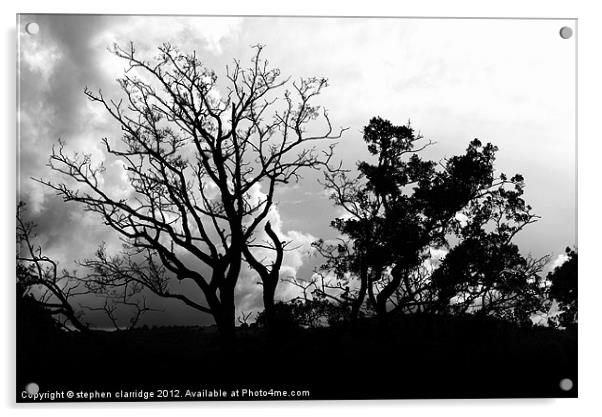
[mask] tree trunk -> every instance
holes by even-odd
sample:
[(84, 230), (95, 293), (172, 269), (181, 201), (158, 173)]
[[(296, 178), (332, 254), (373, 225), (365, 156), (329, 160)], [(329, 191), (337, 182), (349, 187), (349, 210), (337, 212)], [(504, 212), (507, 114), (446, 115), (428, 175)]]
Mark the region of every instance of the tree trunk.
[(366, 266), (362, 266), (360, 273), (360, 289), (357, 297), (354, 301), (352, 305), (351, 316), (351, 320), (353, 321), (357, 320), (362, 305), (366, 295), (368, 284), (368, 271)]
[(232, 236), (232, 244), (229, 251), (229, 256), (231, 256), (231, 261), (220, 284), (219, 290), (219, 308), (219, 320), (215, 319), (221, 335), (229, 341), (234, 338), (236, 321), (235, 291), (236, 286), (240, 273), (243, 253), (242, 248), (242, 237), (239, 233)]
[(367, 284), (367, 288), (368, 298), (370, 303), (375, 310), (376, 311), (378, 307), (377, 304), (377, 300), (374, 291), (374, 282), (370, 279)]
[(392, 279), (381, 291), (376, 297), (376, 303), (375, 307), (376, 311), (379, 316), (383, 316), (387, 314), (386, 305), (388, 300), (394, 293), (401, 283), (404, 275), (406, 273), (402, 267), (397, 265), (391, 270)]
[(235, 312), (234, 287), (228, 281), (220, 287), (220, 310), (216, 318), (216, 324), (221, 335), (227, 340), (229, 340), (233, 338), (235, 331)]
[(265, 324), (266, 328), (274, 330), (276, 317), (274, 296), (279, 280), (280, 269), (283, 261), (284, 248), (282, 243), (279, 238), (273, 230), (269, 221), (265, 224), (265, 231), (272, 241), (276, 252), (276, 257), (270, 269), (269, 269), (255, 259), (248, 249), (245, 253), (247, 259), (252, 267), (259, 275), (263, 285), (263, 297)]
[(278, 280), (272, 277), (263, 280), (263, 298), (264, 308), (265, 324), (267, 328), (272, 329), (275, 327), (276, 316), (275, 307), (275, 303), (274, 299), (275, 295), (275, 291), (277, 286)]

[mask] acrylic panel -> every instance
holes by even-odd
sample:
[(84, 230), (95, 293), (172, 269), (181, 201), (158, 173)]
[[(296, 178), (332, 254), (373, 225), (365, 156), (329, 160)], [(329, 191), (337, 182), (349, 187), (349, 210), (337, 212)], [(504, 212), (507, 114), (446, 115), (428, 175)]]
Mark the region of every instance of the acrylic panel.
[(73, 15), (18, 15), (18, 160), (16, 305), (18, 402), (271, 400), (577, 397), (577, 323), (576, 100), (577, 20), (568, 19), (510, 19)]

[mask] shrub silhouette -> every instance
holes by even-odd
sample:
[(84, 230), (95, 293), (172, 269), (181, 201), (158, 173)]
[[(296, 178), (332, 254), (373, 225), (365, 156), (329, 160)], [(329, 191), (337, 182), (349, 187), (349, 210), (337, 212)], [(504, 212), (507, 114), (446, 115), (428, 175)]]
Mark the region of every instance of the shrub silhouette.
[(265, 328), (268, 327), (272, 330), (281, 333), (290, 331), (300, 327), (301, 321), (296, 313), (294, 303), (276, 302), (274, 306), (273, 315), (270, 319), (270, 323), (268, 323), (265, 310), (259, 313), (256, 320), (258, 325)]

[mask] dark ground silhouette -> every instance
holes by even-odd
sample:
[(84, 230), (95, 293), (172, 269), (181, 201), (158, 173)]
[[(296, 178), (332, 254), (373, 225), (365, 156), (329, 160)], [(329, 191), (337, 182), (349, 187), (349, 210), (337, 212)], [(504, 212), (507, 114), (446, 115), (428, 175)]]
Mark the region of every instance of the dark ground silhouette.
[[(522, 328), (504, 322), (472, 316), (458, 317), (412, 315), (399, 317), (386, 323), (370, 319), (361, 320), (354, 325), (306, 330), (297, 328), (271, 336), (259, 328), (238, 328), (234, 342), (225, 345), (213, 328), (169, 327), (110, 332), (72, 333), (53, 331), (37, 332), (32, 328), (19, 331), (17, 353), (17, 401), (22, 401), (19, 393), (27, 383), (36, 382), (42, 390), (87, 390), (91, 391), (178, 390), (180, 397), (170, 400), (192, 400), (183, 396), (186, 390), (241, 389), (310, 390), (309, 399), (485, 398), (492, 397), (577, 397), (577, 329), (560, 330), (542, 327)], [(559, 381), (569, 377), (575, 384), (569, 392), (561, 391)], [(246, 400), (286, 398), (241, 398)]]

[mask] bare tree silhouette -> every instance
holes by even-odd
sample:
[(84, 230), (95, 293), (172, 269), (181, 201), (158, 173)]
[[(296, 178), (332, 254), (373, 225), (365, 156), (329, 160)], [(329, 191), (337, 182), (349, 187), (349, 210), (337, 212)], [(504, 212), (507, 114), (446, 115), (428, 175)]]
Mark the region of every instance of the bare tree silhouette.
[[(66, 269), (59, 269), (59, 262), (45, 254), (35, 232), (36, 226), (33, 222), (26, 220), (26, 205), (22, 202), (17, 205), (17, 280), (18, 296), (35, 306), (37, 310), (50, 314), (62, 329), (86, 332), (90, 330), (90, 326), (84, 319), (84, 311), (103, 311), (116, 329), (134, 328), (145, 313), (156, 310), (147, 305), (147, 301), (144, 291), (145, 287), (137, 282), (129, 280), (113, 280), (110, 284), (105, 280), (99, 279), (97, 267), (98, 257), (94, 261), (86, 260), (77, 263), (84, 267), (84, 271), (70, 271)], [(124, 269), (119, 271), (122, 276), (128, 272)]]
[[(234, 294), (244, 260), (260, 276), (267, 322), (271, 321), (275, 293), (286, 245), (267, 221), (277, 187), (299, 179), (302, 170), (323, 168), (331, 160), (334, 144), (322, 142), (340, 138), (344, 129), (334, 132), (326, 111), (312, 103), (327, 85), (327, 79), (313, 77), (291, 82), (261, 57), (263, 46), (257, 46), (249, 68), (243, 68), (238, 60), (227, 69), (225, 90), (220, 90), (215, 72), (203, 66), (195, 53), (185, 54), (165, 43), (154, 60), (148, 61), (138, 57), (133, 45), (126, 50), (114, 45), (113, 53), (128, 65), (125, 74), (118, 82), (126, 98), (115, 101), (86, 89), (85, 93), (91, 101), (101, 104), (120, 126), (123, 132), (120, 146), (103, 138), (106, 153), (123, 162), (132, 190), (128, 197), (111, 195), (101, 179), (106, 167), (94, 163), (90, 155), (67, 153), (62, 142), (54, 148), (48, 166), (69, 178), (70, 184), (39, 180), (55, 190), (64, 200), (81, 203), (89, 211), (100, 214), (107, 225), (119, 233), (128, 245), (124, 255), (116, 258), (105, 256), (96, 260), (97, 273), (105, 273), (104, 282), (113, 286), (116, 280), (134, 280), (161, 296), (177, 298), (193, 308), (212, 315), (222, 334), (232, 334), (235, 323)], [(205, 300), (198, 303), (198, 294), (174, 294), (169, 287), (169, 280), (191, 280)], [(318, 118), (324, 122), (322, 128), (310, 126)], [(142, 259), (144, 266), (135, 266), (137, 259)], [(115, 273), (127, 265), (125, 273)], [(257, 240), (264, 232), (265, 240)]]
[(26, 220), (24, 216), (26, 208), (24, 203), (20, 202), (17, 207), (16, 221), (17, 225), (16, 235), (17, 239), (17, 278), (18, 296), (26, 297), (45, 311), (54, 316), (61, 327), (68, 330), (74, 329), (81, 332), (86, 332), (89, 326), (82, 320), (81, 315), (72, 304), (72, 298), (90, 293), (82, 281), (74, 277), (65, 270), (59, 270), (58, 263), (44, 254), (41, 246), (36, 243), (35, 224)]

